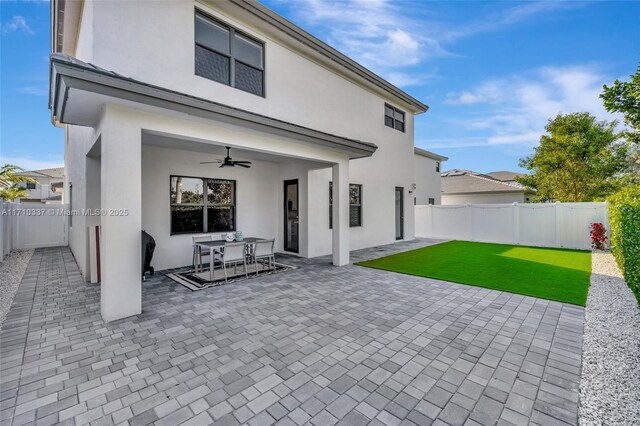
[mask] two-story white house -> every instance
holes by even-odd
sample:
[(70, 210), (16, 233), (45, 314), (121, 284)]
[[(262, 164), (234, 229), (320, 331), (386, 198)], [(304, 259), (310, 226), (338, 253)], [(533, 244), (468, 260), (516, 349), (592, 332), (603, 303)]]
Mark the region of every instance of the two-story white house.
[[(52, 1), (52, 38), (50, 107), (54, 124), (65, 128), (66, 201), (73, 211), (101, 209), (102, 215), (82, 215), (70, 217), (69, 244), (85, 277), (90, 274), (87, 227), (101, 224), (101, 307), (104, 320), (113, 320), (141, 312), (141, 230), (145, 230), (157, 240), (153, 263), (157, 270), (191, 264), (193, 235), (241, 230), (244, 235), (275, 238), (277, 251), (307, 257), (332, 254), (335, 266), (349, 264), (349, 251), (414, 238), (413, 190), (414, 176), (414, 116), (425, 112), (429, 107), (257, 2), (244, 0), (210, 1)], [(233, 161), (250, 161), (250, 168), (208, 163), (227, 156), (226, 146)]]
[(16, 173), (16, 176), (30, 177), (34, 182), (25, 182), (20, 184), (20, 186), (26, 188), (29, 194), (28, 198), (22, 198), (17, 201), (24, 203), (57, 204), (62, 203), (64, 176), (64, 167), (51, 168), (27, 171)]

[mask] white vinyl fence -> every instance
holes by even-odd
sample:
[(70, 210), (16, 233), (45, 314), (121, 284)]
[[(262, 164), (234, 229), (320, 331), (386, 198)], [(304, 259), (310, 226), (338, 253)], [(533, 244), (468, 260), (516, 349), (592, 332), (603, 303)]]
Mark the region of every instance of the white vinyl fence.
[(67, 228), (68, 218), (65, 214), (67, 205), (34, 205), (11, 203), (0, 203), (0, 247), (1, 259), (15, 249), (26, 249), (67, 245)]
[(436, 238), (550, 247), (584, 249), (591, 249), (590, 227), (592, 223), (603, 223), (609, 230), (607, 214), (607, 203), (591, 202), (593, 203), (571, 203), (479, 204), (424, 206), (415, 206), (416, 237)]

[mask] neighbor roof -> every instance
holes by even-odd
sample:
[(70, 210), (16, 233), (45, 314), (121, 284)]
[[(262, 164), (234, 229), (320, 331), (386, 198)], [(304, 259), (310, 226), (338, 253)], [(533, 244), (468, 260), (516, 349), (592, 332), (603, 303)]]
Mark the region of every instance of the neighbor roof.
[(35, 170), (20, 172), (15, 175), (21, 176), (25, 176), (37, 178), (40, 177), (57, 178), (62, 179), (64, 176), (64, 167), (58, 167), (54, 168), (51, 168)]
[(531, 192), (519, 184), (514, 182), (504, 182), (488, 175), (462, 169), (454, 169), (442, 173), (442, 190), (443, 194), (459, 194), (497, 192), (508, 193)]
[[(232, 4), (280, 31), (305, 47), (309, 48), (338, 65), (349, 73), (364, 80), (412, 107), (415, 113), (422, 113), (427, 111), (430, 107), (410, 95), (340, 52), (291, 22), (267, 7), (254, 0), (229, 0), (228, 4)], [(61, 0), (51, 0), (52, 53), (63, 52), (65, 24), (74, 31), (78, 31), (82, 1), (72, 2)]]
[(515, 172), (509, 171), (497, 171), (493, 172), (487, 173), (487, 175), (501, 181), (508, 181), (512, 182), (515, 181), (515, 177), (519, 177), (524, 175), (523, 174)]
[(414, 147), (414, 154), (433, 159), (439, 161), (447, 161), (449, 157), (442, 156), (426, 150), (420, 148)]

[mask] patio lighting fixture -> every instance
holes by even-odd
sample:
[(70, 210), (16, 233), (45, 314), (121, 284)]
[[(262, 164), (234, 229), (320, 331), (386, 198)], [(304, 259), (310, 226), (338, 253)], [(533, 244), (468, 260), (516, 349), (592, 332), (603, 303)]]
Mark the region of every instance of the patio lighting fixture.
[(225, 167), (234, 167), (237, 165), (246, 168), (250, 168), (252, 163), (249, 161), (234, 161), (230, 156), (230, 147), (225, 147), (227, 151), (227, 155), (224, 159), (220, 159), (213, 161), (204, 162), (200, 162), (200, 164), (211, 164), (220, 163), (220, 168)]

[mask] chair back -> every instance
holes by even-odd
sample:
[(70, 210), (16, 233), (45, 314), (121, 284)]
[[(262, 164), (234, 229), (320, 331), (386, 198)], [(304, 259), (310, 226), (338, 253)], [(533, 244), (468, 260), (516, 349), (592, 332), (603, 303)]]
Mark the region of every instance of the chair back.
[(269, 240), (260, 240), (255, 242), (255, 249), (254, 253), (256, 257), (271, 256), (274, 252), (274, 245), (275, 239), (271, 239)]
[(205, 236), (196, 236), (192, 237), (192, 238), (193, 245), (197, 244), (196, 243), (208, 241), (212, 241), (212, 237), (211, 235), (207, 235)]
[(243, 242), (239, 243), (235, 243), (225, 244), (224, 249), (222, 256), (223, 261), (226, 262), (244, 260), (245, 256), (246, 243)]

